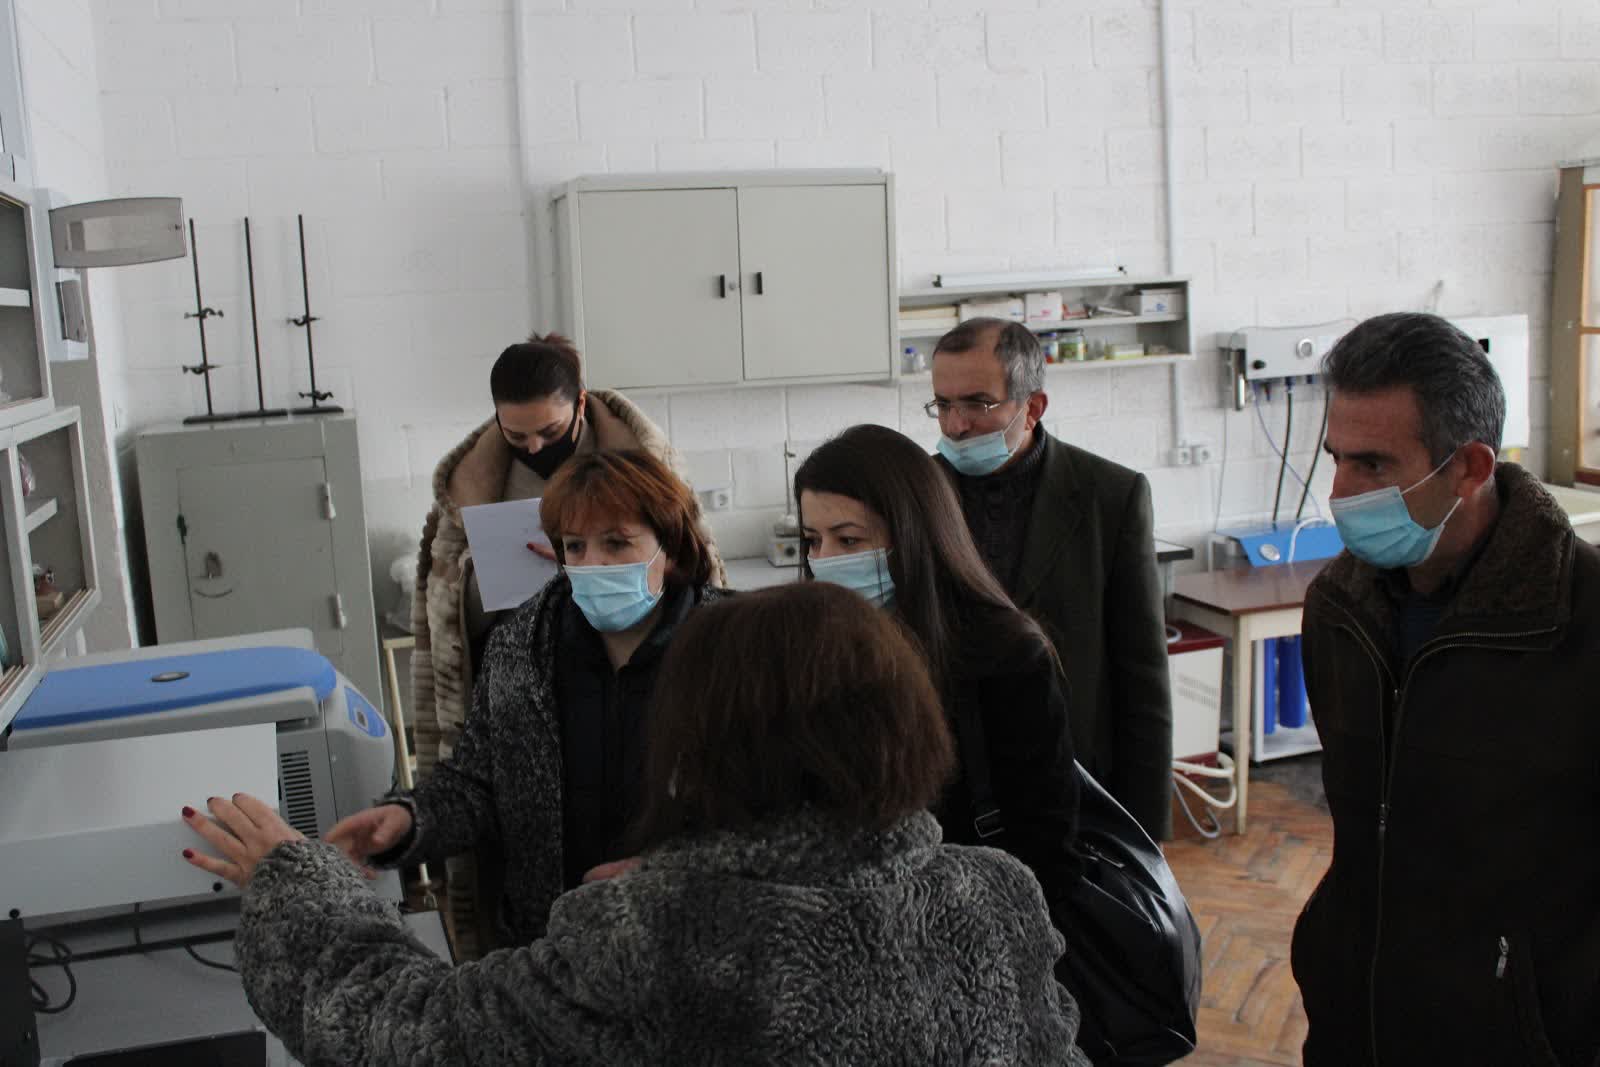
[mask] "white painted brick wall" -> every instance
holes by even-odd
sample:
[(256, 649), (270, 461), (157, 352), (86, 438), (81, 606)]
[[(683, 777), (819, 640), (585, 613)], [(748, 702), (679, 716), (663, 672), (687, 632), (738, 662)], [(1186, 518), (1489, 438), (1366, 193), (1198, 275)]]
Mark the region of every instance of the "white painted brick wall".
[(1405, 11), (1393, 11), (1384, 17), (1385, 57), (1393, 62), (1414, 63), (1467, 61), (1473, 58), (1473, 14), (1469, 11)]
[(833, 74), (863, 72), (871, 68), (872, 52), (871, 23), (866, 13), (808, 14), (759, 12), (756, 17), (759, 68), (763, 74)]
[(564, 76), (591, 79), (630, 75), (633, 71), (633, 42), (629, 18), (620, 15), (570, 16), (560, 15), (532, 15), (524, 23), (527, 46), (527, 61), (532, 71), (540, 77)]
[(1388, 173), (1392, 168), (1392, 130), (1385, 126), (1362, 123), (1309, 125), (1302, 128), (1302, 163), (1307, 176), (1349, 176)]
[(318, 90), (313, 96), (316, 119), (316, 141), (318, 151), (335, 153), (414, 148), (421, 149), (443, 147), (446, 139), (444, 92), (438, 87), (375, 87), (352, 91)]
[(586, 139), (603, 141), (615, 138), (664, 139), (669, 138), (692, 138), (700, 135), (703, 116), (701, 83), (691, 79), (663, 79), (646, 81), (580, 82), (578, 86), (579, 133)]
[(1313, 8), (1293, 11), (1292, 18), (1294, 60), (1298, 63), (1351, 65), (1378, 62), (1382, 56), (1383, 29), (1381, 15), (1376, 11)]
[(939, 74), (936, 79), (940, 126), (961, 130), (1027, 130), (1043, 128), (1045, 120), (1044, 76), (1037, 72), (997, 72), (981, 70), (968, 73)]
[(880, 70), (919, 71), (966, 70), (981, 69), (985, 63), (984, 22), (980, 15), (922, 14), (878, 14), (872, 18), (872, 35), (874, 66)]
[(1343, 116), (1342, 72), (1338, 66), (1313, 66), (1269, 67), (1249, 70), (1249, 106), (1251, 121), (1269, 123), (1335, 121)]
[[(546, 187), (584, 172), (733, 167), (883, 166), (896, 172), (901, 280), (921, 285), (939, 271), (1123, 264), (1162, 270), (1165, 205), (1156, 5), (1148, 0), (523, 0), (528, 56), (520, 132), (508, 0), (91, 0), (111, 190), (179, 194), (202, 223), (219, 299), (238, 299), (230, 233), (247, 210), (262, 220), (267, 300), (293, 309), (299, 281), (289, 238), (294, 212), (308, 213), (330, 375), (361, 404), (375, 557), (414, 543), (436, 457), (486, 414), (482, 373), (498, 348), (538, 324), (533, 298), (551, 285), (546, 262), (533, 271), (522, 209)], [(1524, 311), (1547, 318), (1553, 162), (1580, 150), (1600, 123), (1600, 14), (1590, 4), (1457, 0), (1331, 0), (1325, 3), (1178, 3), (1173, 12), (1179, 262), (1194, 275), (1194, 332), (1208, 361), (1212, 330), (1363, 315), (1433, 300), (1444, 313)], [(697, 478), (731, 481), (736, 507), (712, 520), (733, 554), (759, 551), (784, 500), (782, 442), (805, 448), (852, 421), (885, 421), (931, 448), (938, 429), (921, 414), (928, 384), (661, 394), (637, 398), (691, 458)], [(1211, 523), (1219, 471), (1164, 468), (1171, 430), (1167, 375), (1146, 369), (1050, 372), (1052, 431), (1152, 473), (1160, 522), (1196, 530)], [(128, 369), (118, 399), (133, 425), (191, 410), (196, 388), (171, 369), (193, 340), (181, 319), (189, 279), (181, 265), (126, 277)], [(1229, 443), (1223, 514), (1260, 512), (1277, 471), (1252, 412), (1223, 414), (1209, 362), (1187, 370), (1190, 433)], [(302, 373), (298, 337), (285, 328), (270, 335), (281, 389)], [(219, 329), (219, 358), (237, 363), (242, 336)], [(58, 79), (61, 117), (82, 105)]]
[(1521, 110), (1524, 115), (1591, 115), (1600, 96), (1600, 63), (1590, 62), (1524, 64), (1520, 67), (1521, 81)]
[(1080, 11), (1058, 12), (1024, 12), (991, 14), (987, 18), (985, 39), (989, 66), (995, 70), (1036, 72), (1061, 68), (1085, 67), (1093, 61), (1089, 14)]
[(1560, 12), (1551, 4), (1522, 4), (1478, 11), (1475, 16), (1475, 57), (1481, 60), (1512, 59), (1523, 60), (1552, 59), (1561, 55), (1559, 26)]
[(1195, 42), (1198, 59), (1202, 65), (1220, 67), (1238, 64), (1269, 66), (1289, 62), (1291, 54), (1291, 25), (1288, 13), (1260, 10), (1213, 10), (1209, 6), (1195, 10)]
[(313, 19), (273, 21), (243, 21), (236, 26), (239, 83), (247, 86), (276, 87), (285, 83), (298, 86), (367, 85), (373, 78), (373, 28), (368, 22), (350, 18), (321, 18)]
[(1519, 68), (1514, 64), (1450, 64), (1436, 68), (1434, 86), (1434, 114), (1443, 117), (1465, 117), (1516, 114), (1518, 102)]
[(897, 133), (908, 130), (930, 129), (938, 125), (934, 75), (930, 73), (913, 71), (904, 73), (840, 74), (824, 76), (824, 85), (827, 121), (830, 130), (848, 135)]
[(315, 149), (311, 119), (311, 97), (305, 90), (271, 89), (242, 89), (234, 93), (181, 96), (174, 100), (179, 156), (194, 158), (274, 155), (311, 152)]
[(1382, 120), (1428, 116), (1431, 112), (1432, 69), (1424, 63), (1409, 63), (1344, 68), (1344, 115), (1349, 120)]
[(686, 15), (669, 16), (638, 16), (633, 25), (637, 69), (644, 74), (680, 75), (739, 74), (754, 73), (756, 52), (753, 18), (748, 14)]
[(511, 37), (504, 32), (505, 18), (500, 15), (476, 15), (425, 20), (376, 20), (373, 25), (378, 81), (387, 84), (417, 84), (435, 86), (441, 81), (448, 82), (509, 78), (513, 75), (513, 51)]

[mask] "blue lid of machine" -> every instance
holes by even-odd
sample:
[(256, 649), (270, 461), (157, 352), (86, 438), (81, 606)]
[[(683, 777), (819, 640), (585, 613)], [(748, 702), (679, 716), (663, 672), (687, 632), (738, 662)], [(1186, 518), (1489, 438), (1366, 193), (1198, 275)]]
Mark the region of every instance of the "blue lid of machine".
[(259, 696), (304, 687), (312, 688), (321, 702), (336, 688), (336, 671), (326, 658), (312, 650), (284, 647), (257, 647), (51, 670), (46, 674), (12, 722), (14, 731), (106, 721)]
[(1286, 521), (1254, 527), (1217, 530), (1217, 534), (1237, 540), (1253, 566), (1269, 566), (1289, 562), (1299, 562), (1332, 558), (1343, 550), (1343, 542), (1334, 526), (1322, 519), (1311, 522), (1294, 523)]

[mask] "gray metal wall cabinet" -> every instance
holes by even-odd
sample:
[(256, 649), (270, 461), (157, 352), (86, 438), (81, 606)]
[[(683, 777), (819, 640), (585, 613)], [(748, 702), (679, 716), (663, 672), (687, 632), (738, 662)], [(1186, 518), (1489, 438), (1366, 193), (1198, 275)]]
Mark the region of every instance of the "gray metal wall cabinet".
[(769, 385), (886, 380), (895, 367), (895, 250), (892, 177), (877, 170), (778, 171), (590, 176), (567, 183), (554, 200), (559, 266), (559, 325), (583, 350), (588, 385), (609, 388), (694, 388), (723, 385)]
[(375, 622), (355, 420), (352, 414), (279, 420), (247, 420), (207, 426), (162, 426), (141, 434), (135, 446), (158, 642), (166, 643), (304, 626), (312, 629), (317, 648), (374, 700), (381, 694)]

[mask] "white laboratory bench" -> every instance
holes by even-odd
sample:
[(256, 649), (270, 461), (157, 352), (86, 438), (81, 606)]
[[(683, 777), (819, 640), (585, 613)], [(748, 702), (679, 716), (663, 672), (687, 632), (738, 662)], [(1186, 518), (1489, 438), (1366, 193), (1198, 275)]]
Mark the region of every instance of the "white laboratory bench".
[[(72, 969), (78, 984), (77, 1000), (64, 1013), (37, 1017), (42, 1067), (64, 1064), (75, 1057), (214, 1036), (264, 1032), (248, 1003), (238, 975), (199, 964), (180, 947), (158, 947), (143, 953), (135, 951), (75, 963)], [(172, 939), (225, 936), (237, 926), (237, 901), (146, 913), (137, 927), (144, 943), (166, 946)], [(130, 913), (70, 928), (46, 930), (77, 953), (132, 949), (136, 918)], [(406, 925), (421, 943), (445, 960), (450, 958), (441, 918), (437, 911), (405, 914)], [(195, 945), (195, 951), (208, 960), (234, 965), (233, 942), (227, 939)], [(65, 995), (67, 983), (59, 968), (37, 968), (31, 973), (57, 1000)], [(265, 1034), (265, 1067), (297, 1067), (277, 1040)], [(193, 1062), (217, 1062), (197, 1057)]]
[(727, 572), (729, 589), (748, 591), (760, 589), (800, 580), (800, 568), (796, 566), (773, 566), (764, 556), (724, 560), (724, 564)]

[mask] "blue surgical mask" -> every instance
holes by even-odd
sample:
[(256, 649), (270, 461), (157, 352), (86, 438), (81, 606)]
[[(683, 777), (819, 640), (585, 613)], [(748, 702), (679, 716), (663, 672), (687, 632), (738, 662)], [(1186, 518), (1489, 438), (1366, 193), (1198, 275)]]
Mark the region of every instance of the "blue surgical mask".
[(627, 564), (566, 567), (575, 601), (589, 623), (598, 631), (609, 633), (627, 630), (644, 619), (659, 601), (661, 592), (651, 593), (649, 586), (649, 569), (660, 552), (660, 548), (648, 561)]
[(880, 548), (873, 550), (824, 558), (810, 557), (809, 564), (815, 580), (836, 584), (859, 594), (875, 606), (885, 606), (893, 600), (894, 584), (887, 565), (888, 549)]
[(1417, 566), (1429, 558), (1441, 537), (1446, 523), (1460, 503), (1459, 497), (1439, 525), (1430, 529), (1422, 527), (1410, 515), (1403, 497), (1439, 473), (1450, 462), (1449, 457), (1428, 475), (1404, 491), (1392, 486), (1351, 497), (1330, 499), (1329, 503), (1338, 531), (1345, 546), (1353, 555), (1378, 568), (1386, 570)]
[(960, 440), (955, 440), (946, 435), (942, 435), (937, 446), (938, 451), (960, 474), (968, 476), (982, 476), (990, 474), (1004, 466), (1013, 455), (1013, 451), (1007, 443), (1006, 434), (1027, 409), (1024, 405), (1001, 430)]

